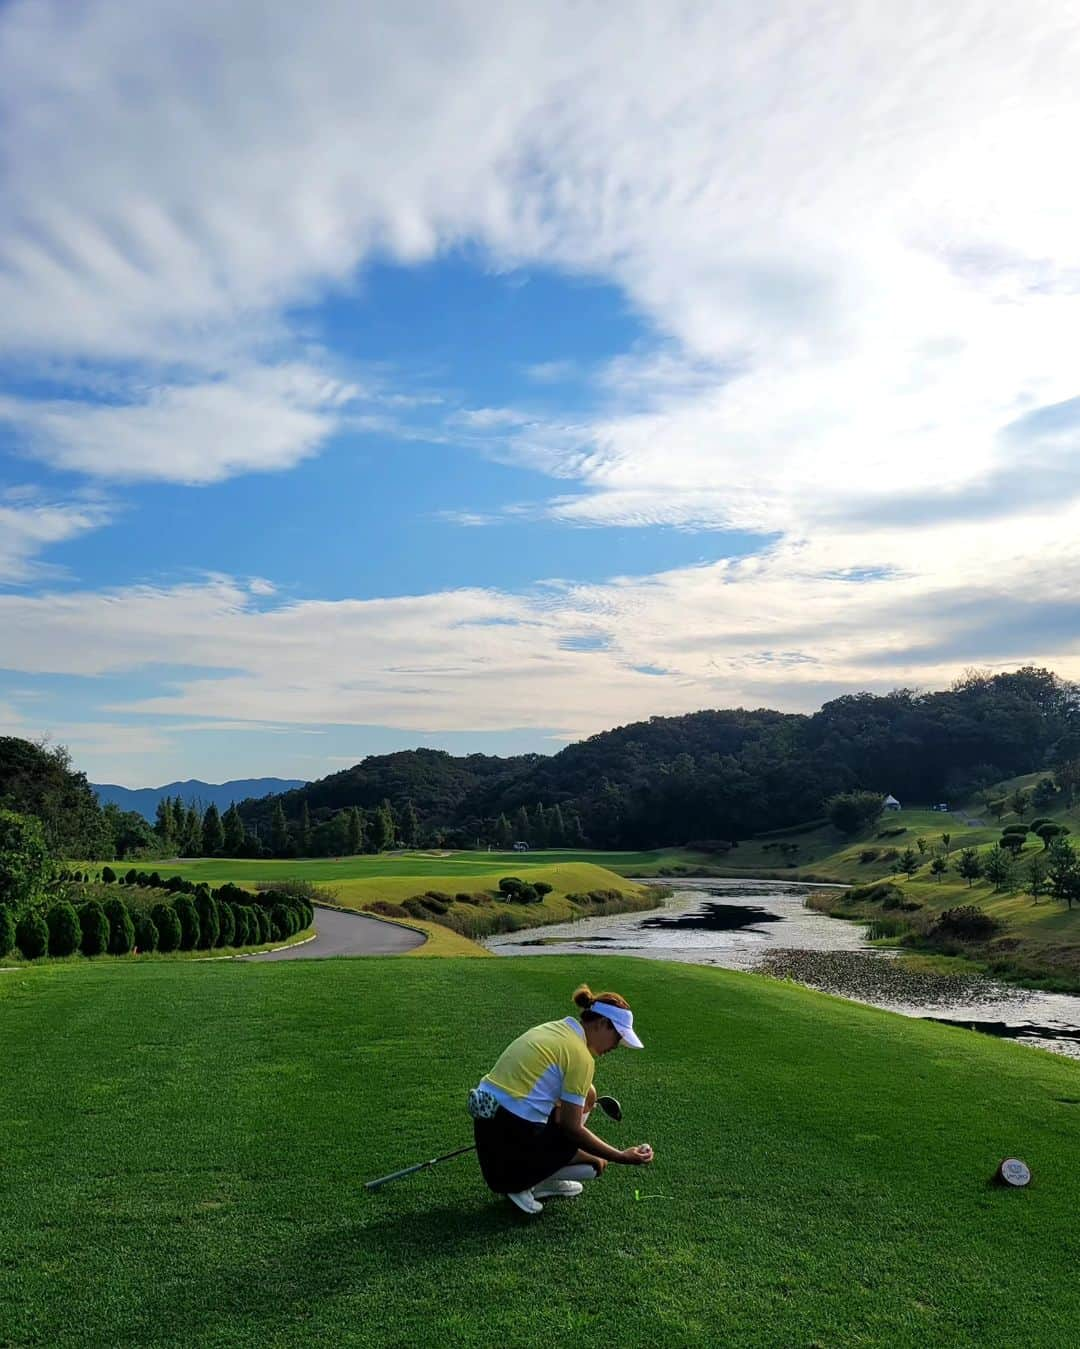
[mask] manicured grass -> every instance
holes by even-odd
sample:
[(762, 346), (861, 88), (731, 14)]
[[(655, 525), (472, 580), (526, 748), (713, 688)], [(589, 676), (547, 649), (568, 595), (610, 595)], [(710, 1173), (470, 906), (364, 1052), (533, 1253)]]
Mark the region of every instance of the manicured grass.
[(622, 875), (651, 875), (664, 865), (679, 864), (696, 865), (709, 862), (707, 856), (676, 848), (649, 852), (615, 852), (551, 849), (526, 853), (473, 851), (435, 853), (424, 851), (297, 860), (183, 859), (139, 864), (165, 875), (179, 874), (195, 881), (206, 880), (217, 886), (227, 881), (249, 886), (258, 881), (297, 877), (336, 888), (340, 883), (378, 878), (438, 881), (450, 889), (468, 889), (471, 878), (501, 877), (510, 874), (519, 875), (575, 863), (586, 863)]
[[(0, 975), (0, 1135), (4, 1140), (0, 1226), (0, 1344), (214, 1346), (609, 1343), (630, 1345), (1059, 1346), (1073, 1342), (1080, 1314), (1075, 1217), (1080, 1196), (1076, 1151), (1080, 1074), (1075, 1064), (1017, 1046), (827, 998), (798, 987), (723, 971), (607, 957), (600, 968), (573, 957), (472, 962), (381, 960), (33, 969)], [(649, 1048), (600, 1061), (597, 1083), (623, 1100), (626, 1122), (601, 1126), (612, 1140), (653, 1142), (658, 1160), (651, 1170), (612, 1169), (578, 1201), (553, 1201), (532, 1221), (488, 1195), (469, 1156), (369, 1196), (360, 1182), (469, 1140), (463, 1094), (520, 1028), (569, 1011), (569, 992), (583, 976), (627, 993)], [(1021, 1154), (1036, 1178), (1029, 1191), (1003, 1192), (986, 1183), (999, 1158)]]

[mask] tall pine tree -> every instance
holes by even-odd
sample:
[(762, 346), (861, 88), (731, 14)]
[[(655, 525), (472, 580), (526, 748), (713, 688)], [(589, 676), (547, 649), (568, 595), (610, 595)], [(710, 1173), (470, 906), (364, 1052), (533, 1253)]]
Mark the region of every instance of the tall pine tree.
[(175, 848), (177, 831), (176, 822), (171, 799), (164, 796), (158, 803), (156, 810), (156, 820), (154, 828), (162, 847), (165, 851), (170, 852)]
[(346, 850), (349, 855), (357, 855), (363, 852), (364, 846), (364, 822), (358, 807), (354, 805), (348, 813)]
[(547, 813), (547, 842), (549, 847), (564, 847), (566, 843), (566, 829), (563, 815), (559, 805), (555, 804)]
[(246, 825), (234, 802), (230, 806), (223, 817), (222, 822), (224, 829), (224, 851), (226, 855), (235, 857), (243, 855), (247, 839)]
[(501, 813), (496, 821), (495, 830), (495, 842), (502, 849), (508, 849), (513, 841), (513, 835), (510, 822), (505, 813)]
[(372, 840), (376, 851), (382, 851), (391, 847), (394, 843), (396, 830), (392, 808), (389, 800), (385, 799), (376, 810), (373, 823)]
[(533, 842), (531, 826), (526, 808), (523, 804), (517, 813), (515, 820), (515, 841), (519, 841), (529, 843)]
[(401, 840), (408, 847), (415, 847), (419, 839), (419, 820), (414, 806), (410, 798), (406, 803), (401, 822)]
[(202, 846), (202, 814), (196, 803), (192, 801), (185, 814), (184, 839), (181, 851), (184, 856), (193, 857), (201, 855)]
[(273, 855), (279, 857), (283, 856), (288, 852), (289, 844), (289, 833), (286, 819), (280, 799), (279, 797), (275, 802), (271, 818), (269, 847)]
[(538, 848), (548, 847), (546, 812), (542, 803), (537, 803), (532, 819), (532, 832), (531, 843)]
[(311, 825), (310, 812), (306, 797), (302, 803), (299, 827), (297, 836), (298, 850), (301, 856), (310, 856), (312, 844), (311, 835)]
[(206, 810), (202, 823), (202, 849), (203, 855), (212, 857), (220, 855), (224, 849), (225, 841), (225, 833), (217, 805), (212, 802)]

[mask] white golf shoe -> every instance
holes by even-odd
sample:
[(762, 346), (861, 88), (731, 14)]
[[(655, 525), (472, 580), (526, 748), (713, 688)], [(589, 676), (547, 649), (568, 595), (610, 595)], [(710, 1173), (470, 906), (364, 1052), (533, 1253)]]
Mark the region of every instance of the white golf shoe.
[(576, 1197), (582, 1194), (584, 1186), (581, 1182), (570, 1180), (553, 1179), (542, 1183), (534, 1188), (532, 1192), (536, 1198), (561, 1197)]
[(506, 1196), (518, 1209), (527, 1214), (534, 1215), (543, 1211), (543, 1205), (536, 1200), (532, 1190), (526, 1190), (515, 1193), (510, 1193)]

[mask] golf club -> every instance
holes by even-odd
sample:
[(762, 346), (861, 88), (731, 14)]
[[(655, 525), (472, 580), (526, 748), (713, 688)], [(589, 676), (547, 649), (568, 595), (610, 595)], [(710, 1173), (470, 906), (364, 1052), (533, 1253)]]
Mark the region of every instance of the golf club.
[[(364, 1183), (364, 1189), (373, 1192), (393, 1181), (398, 1180), (421, 1170), (430, 1168), (442, 1162), (475, 1150), (475, 1143), (460, 1148), (429, 1160), (421, 1162), (374, 1180)], [(597, 1098), (596, 1107), (615, 1122), (622, 1121), (623, 1115), (621, 1106), (617, 1099), (609, 1096), (603, 1096)]]

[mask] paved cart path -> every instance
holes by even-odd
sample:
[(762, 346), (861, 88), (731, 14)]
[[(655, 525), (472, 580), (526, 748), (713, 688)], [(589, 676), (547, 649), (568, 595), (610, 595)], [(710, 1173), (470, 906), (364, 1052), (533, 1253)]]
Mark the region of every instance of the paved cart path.
[(310, 959), (343, 956), (400, 954), (421, 945), (425, 939), (422, 933), (363, 915), (315, 906), (315, 925), (317, 934), (314, 940), (273, 952), (259, 953), (240, 958), (252, 960)]

